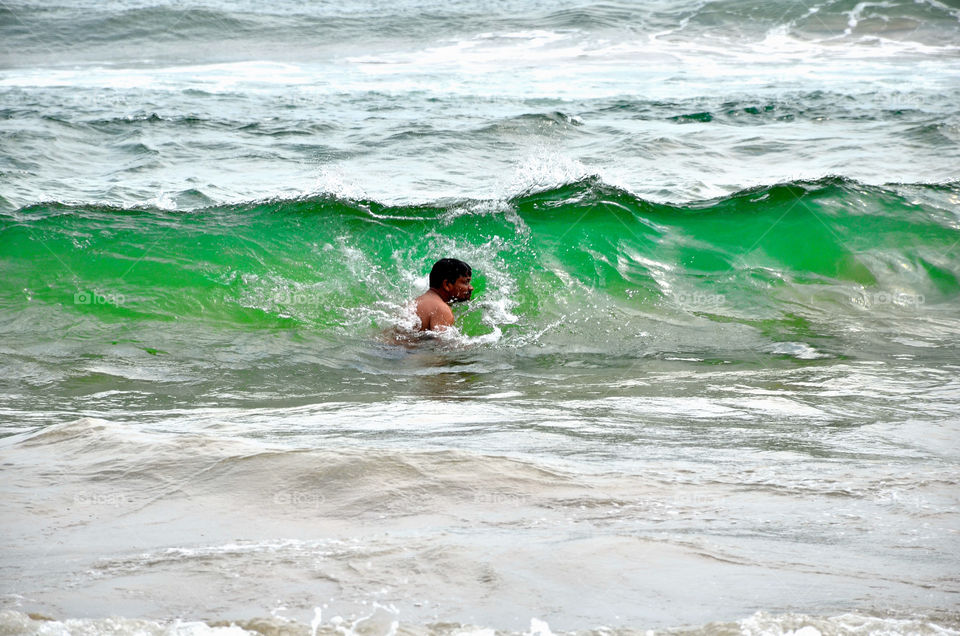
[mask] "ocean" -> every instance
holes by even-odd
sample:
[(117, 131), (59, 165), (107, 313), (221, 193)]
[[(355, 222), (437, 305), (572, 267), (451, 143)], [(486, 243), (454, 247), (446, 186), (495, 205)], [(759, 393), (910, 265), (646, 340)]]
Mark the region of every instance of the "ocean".
[[(960, 5), (954, 0), (847, 0), (449, 1), (1, 0), (0, 25), (0, 635), (503, 636), (960, 634)], [(455, 307), (456, 328), (431, 341), (398, 340), (434, 260), (460, 257), (473, 267), (474, 297)]]

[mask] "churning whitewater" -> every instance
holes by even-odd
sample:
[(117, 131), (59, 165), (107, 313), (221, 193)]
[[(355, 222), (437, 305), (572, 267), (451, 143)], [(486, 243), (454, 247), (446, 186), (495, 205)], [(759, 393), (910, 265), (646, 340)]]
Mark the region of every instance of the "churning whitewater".
[[(415, 0), (336, 2), (10, 0), (0, 3), (0, 593), (0, 634), (285, 634), (339, 636), (550, 634), (960, 634), (960, 482), (960, 7), (944, 0), (698, 0), (585, 3)], [(456, 327), (436, 341), (398, 341), (435, 260), (450, 255), (473, 266), (474, 298), (455, 307)]]

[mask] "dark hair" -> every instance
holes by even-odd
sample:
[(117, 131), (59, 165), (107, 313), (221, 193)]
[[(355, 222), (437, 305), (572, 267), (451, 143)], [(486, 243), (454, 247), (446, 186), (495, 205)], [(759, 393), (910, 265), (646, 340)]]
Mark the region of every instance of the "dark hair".
[(441, 288), (443, 281), (455, 282), (462, 276), (472, 277), (472, 268), (466, 263), (458, 259), (444, 258), (439, 260), (434, 264), (429, 277), (429, 284), (431, 288)]

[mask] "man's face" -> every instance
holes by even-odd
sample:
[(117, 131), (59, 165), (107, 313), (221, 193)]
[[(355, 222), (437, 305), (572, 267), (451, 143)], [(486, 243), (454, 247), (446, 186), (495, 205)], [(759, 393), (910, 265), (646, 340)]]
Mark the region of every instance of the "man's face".
[(452, 283), (448, 281), (443, 282), (450, 296), (450, 302), (461, 302), (469, 300), (472, 294), (473, 288), (471, 284), (471, 276), (460, 276), (456, 282)]

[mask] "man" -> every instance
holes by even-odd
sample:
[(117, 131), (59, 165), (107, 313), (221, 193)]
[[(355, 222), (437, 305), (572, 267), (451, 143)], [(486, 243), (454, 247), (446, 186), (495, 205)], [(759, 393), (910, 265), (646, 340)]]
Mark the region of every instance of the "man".
[(430, 273), (429, 280), (430, 289), (415, 300), (415, 309), (420, 321), (420, 331), (441, 331), (454, 324), (454, 316), (450, 307), (452, 303), (465, 301), (470, 299), (473, 289), (471, 284), (472, 270), (468, 264), (457, 259), (444, 258), (435, 263)]

